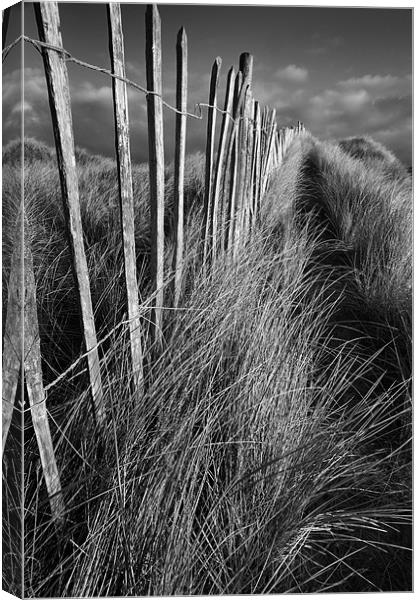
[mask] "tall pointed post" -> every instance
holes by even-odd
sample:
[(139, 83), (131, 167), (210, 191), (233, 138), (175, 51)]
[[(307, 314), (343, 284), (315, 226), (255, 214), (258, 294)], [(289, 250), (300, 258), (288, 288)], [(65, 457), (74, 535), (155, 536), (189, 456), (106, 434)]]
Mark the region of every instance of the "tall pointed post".
[(230, 177), (230, 181), (228, 195), (227, 218), (227, 227), (225, 240), (228, 253), (232, 255), (234, 243), (234, 239), (236, 224), (236, 197), (237, 177), (238, 155), (239, 148), (238, 145), (238, 133), (241, 104), (241, 94), (243, 75), (240, 69), (236, 75), (235, 82), (233, 100), (233, 116), (234, 122), (231, 130), (227, 158), (227, 165), (229, 165)]
[(177, 67), (176, 109), (179, 111), (176, 115), (175, 150), (174, 195), (175, 223), (175, 249), (173, 261), (174, 281), (173, 306), (177, 307), (180, 300), (183, 269), (184, 239), (184, 180), (186, 147), (187, 101), (187, 63), (188, 59), (187, 36), (183, 27), (178, 32), (176, 49)]
[(241, 118), (239, 128), (239, 144), (238, 167), (238, 180), (236, 193), (237, 221), (235, 232), (235, 242), (233, 255), (235, 256), (243, 231), (246, 205), (246, 174), (248, 154), (247, 152), (248, 136), (248, 124), (251, 95), (251, 88), (253, 68), (253, 56), (246, 52), (240, 55), (239, 67), (243, 77), (241, 94), (242, 104)]
[[(42, 52), (54, 133), (62, 195), (65, 213), (75, 281), (80, 303), (85, 345), (88, 352), (87, 360), (95, 417), (99, 425), (104, 425), (106, 416), (103, 395), (96, 333), (90, 289), (87, 264), (84, 246), (75, 155), (68, 73), (64, 55), (54, 50), (43, 48)], [(50, 45), (62, 47), (61, 27), (57, 2), (33, 3), (40, 39)]]
[[(217, 244), (218, 222), (219, 212), (223, 215), (224, 211), (222, 206), (220, 211), (219, 206), (221, 191), (221, 184), (223, 172), (225, 168), (228, 136), (227, 138), (229, 124), (231, 117), (233, 102), (235, 71), (232, 66), (228, 73), (224, 107), (224, 111), (221, 128), (214, 180), (212, 208), (212, 216), (210, 233), (212, 240), (212, 255), (214, 260), (217, 252)], [(226, 200), (223, 195), (223, 202)], [(223, 231), (220, 232), (223, 236)]]
[(146, 60), (147, 88), (151, 93), (147, 94), (149, 154), (150, 198), (151, 230), (151, 254), (150, 269), (152, 288), (154, 295), (153, 307), (151, 317), (151, 338), (158, 351), (162, 347), (163, 339), (163, 306), (164, 292), (163, 288), (164, 276), (164, 151), (163, 124), (162, 85), (161, 23), (160, 17), (157, 5), (147, 5), (145, 18), (146, 26)]
[(259, 203), (259, 192), (260, 170), (260, 153), (261, 121), (260, 103), (255, 100), (254, 107), (254, 137), (253, 150), (252, 179), (252, 228), (256, 225), (260, 208)]
[(26, 235), (24, 246), (24, 285), (25, 293), (24, 316), (24, 376), (34, 430), (38, 446), (43, 474), (49, 498), (52, 517), (58, 527), (63, 523), (65, 509), (58, 468), (55, 456), (49, 423), (46, 402), (46, 395), (43, 383), (39, 329), (37, 313), (36, 290), (33, 268), (33, 260), (28, 238)]
[(8, 289), (7, 311), (4, 329), (2, 365), (2, 453), (4, 453), (5, 446), (15, 407), (15, 401), (18, 401), (18, 410), (22, 409), (21, 403), (22, 398), (16, 399), (19, 378), (23, 378), (23, 307), (21, 301), (24, 284), (23, 277), (23, 222), (21, 216), (24, 211), (20, 211), (16, 226), (16, 232), (14, 246), (11, 259)]
[(208, 116), (207, 121), (207, 134), (206, 151), (205, 174), (204, 214), (202, 231), (203, 243), (203, 266), (205, 272), (208, 259), (211, 254), (212, 242), (210, 238), (212, 209), (213, 170), (214, 164), (214, 148), (216, 120), (216, 97), (222, 61), (218, 56), (213, 63), (210, 80)]
[[(130, 147), (128, 107), (126, 83), (113, 77), (112, 84), (114, 111), (116, 157), (117, 161), (119, 192), (121, 226), (123, 242), (125, 281), (129, 327), (129, 333), (132, 370), (136, 391), (141, 393), (143, 382), (143, 360), (136, 262), (134, 219), (135, 221)], [(109, 46), (112, 72), (125, 79), (124, 46), (120, 3), (112, 3), (107, 5), (107, 13), (109, 33)]]

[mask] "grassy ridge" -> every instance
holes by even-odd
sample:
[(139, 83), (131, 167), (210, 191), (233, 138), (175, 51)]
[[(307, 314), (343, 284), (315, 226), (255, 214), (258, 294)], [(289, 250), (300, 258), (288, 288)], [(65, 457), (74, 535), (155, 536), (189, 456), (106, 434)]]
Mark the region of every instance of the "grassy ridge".
[[(80, 196), (93, 299), (100, 338), (110, 335), (102, 350), (105, 395), (109, 410), (109, 426), (98, 444), (91, 418), (82, 365), (51, 389), (49, 403), (69, 514), (58, 552), (39, 471), (27, 471), (26, 587), (29, 595), (144, 595), (403, 590), (411, 589), (410, 529), (411, 219), (411, 179), (394, 157), (369, 139), (327, 144), (306, 135), (294, 141), (282, 169), (272, 177), (258, 228), (234, 265), (220, 260), (208, 278), (201, 273), (197, 257), (202, 205), (203, 161), (199, 155), (188, 158), (186, 179), (187, 265), (181, 310), (165, 312), (165, 350), (147, 369), (146, 394), (140, 401), (130, 392), (128, 350), (121, 322), (124, 318), (123, 270), (115, 164), (79, 153)], [(45, 379), (51, 381), (80, 355), (81, 339), (53, 154), (33, 142), (29, 143), (25, 185), (35, 263)], [(134, 167), (137, 260), (144, 329), (147, 330), (149, 237), (147, 168)], [(166, 262), (169, 267), (173, 251), (173, 180), (170, 167), (166, 173)], [(17, 175), (10, 147), (4, 154), (5, 202), (12, 208)], [(27, 453), (37, 451), (28, 431)]]

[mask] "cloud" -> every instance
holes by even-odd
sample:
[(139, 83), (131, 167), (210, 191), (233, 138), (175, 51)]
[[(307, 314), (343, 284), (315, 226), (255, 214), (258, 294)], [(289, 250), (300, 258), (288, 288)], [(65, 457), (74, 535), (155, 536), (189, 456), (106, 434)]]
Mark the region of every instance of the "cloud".
[[(3, 75), (3, 144), (20, 136), (22, 106), (24, 112), (25, 135), (53, 145), (53, 132), (45, 76), (42, 68), (24, 68), (24, 101), (22, 105), (21, 71), (17, 70)], [(90, 81), (70, 78), (70, 92), (75, 144), (96, 153), (114, 156), (114, 122), (111, 83), (95, 85)], [(147, 159), (147, 120), (145, 96), (128, 88), (130, 127), (132, 135), (131, 144), (134, 159), (139, 161)]]
[(409, 75), (402, 76), (384, 75), (366, 75), (357, 78), (353, 78), (337, 82), (336, 86), (310, 97), (302, 108), (302, 119), (315, 135), (324, 138), (330, 137), (339, 138), (355, 135), (363, 135), (367, 134), (397, 150), (402, 159), (409, 162), (411, 153), (411, 142), (410, 138), (412, 105), (411, 92), (411, 79)]
[[(412, 92), (411, 75), (368, 74), (341, 80), (323, 90), (312, 90), (315, 82), (309, 81), (308, 71), (301, 66), (289, 65), (277, 71), (275, 78), (264, 72), (254, 78), (253, 93), (262, 106), (276, 107), (279, 126), (293, 125), (300, 119), (314, 135), (322, 139), (368, 134), (397, 152), (401, 159), (407, 162), (411, 162)], [(72, 77), (70, 81), (74, 132), (76, 144), (96, 153), (114, 156), (114, 125), (111, 83), (102, 79), (96, 81)], [(26, 134), (53, 145), (53, 133), (43, 68), (25, 68), (25, 81), (24, 117)], [(21, 121), (21, 72), (17, 70), (3, 75), (3, 143), (19, 136)], [(147, 112), (145, 96), (129, 87), (128, 93), (132, 156), (135, 162), (148, 160)], [(192, 113), (196, 102), (208, 102), (209, 76), (190, 72), (188, 106)], [(203, 120), (188, 119), (187, 152), (205, 148), (206, 112), (203, 108)], [(164, 108), (164, 130), (168, 161), (173, 155), (175, 114)], [(174, 102), (174, 77), (167, 75), (164, 85), (164, 96), (170, 103)], [(218, 97), (219, 107), (224, 103), (225, 77), (221, 77)]]
[(412, 83), (410, 75), (401, 76), (387, 75), (372, 75), (368, 74), (357, 78), (352, 78), (338, 82), (338, 87), (344, 90), (366, 90), (374, 98), (378, 98), (390, 96), (396, 96), (401, 97), (411, 93)]
[(411, 90), (411, 75), (366, 74), (361, 76), (338, 81), (335, 85), (314, 93), (310, 84), (296, 88), (283, 81), (266, 78), (267, 84), (255, 83), (255, 96), (263, 103), (276, 108), (279, 126), (293, 125), (299, 120), (303, 121), (308, 129), (319, 139), (339, 139), (355, 135), (370, 135), (390, 148), (404, 161), (410, 164), (411, 156), (412, 103)]
[(298, 83), (303, 83), (307, 80), (308, 76), (308, 72), (305, 68), (290, 64), (284, 68), (276, 71), (275, 76), (277, 79), (289, 82)]

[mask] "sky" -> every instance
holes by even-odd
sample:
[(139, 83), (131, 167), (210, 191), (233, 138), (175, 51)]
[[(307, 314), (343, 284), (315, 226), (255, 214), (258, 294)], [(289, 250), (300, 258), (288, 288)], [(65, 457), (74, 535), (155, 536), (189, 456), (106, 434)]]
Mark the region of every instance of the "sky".
[[(313, 135), (320, 139), (342, 139), (346, 137), (369, 135), (389, 148), (408, 166), (412, 160), (412, 11), (408, 9), (339, 8), (315, 7), (183, 5), (159, 5), (162, 27), (163, 98), (173, 105), (175, 101), (176, 69), (175, 48), (178, 29), (184, 25), (188, 38), (188, 107), (192, 113), (197, 102), (207, 102), (211, 68), (216, 56), (222, 57), (222, 69), (217, 104), (223, 105), (227, 72), (232, 65), (237, 69), (240, 53), (249, 52), (254, 56), (253, 95), (261, 104), (276, 108), (279, 127), (294, 125), (299, 119)], [(75, 143), (88, 151), (114, 157), (114, 144), (111, 82), (108, 76), (68, 63)], [(59, 3), (63, 46), (75, 57), (98, 66), (110, 68), (105, 3)], [(26, 42), (24, 57), (24, 93), (25, 135), (53, 144), (53, 136), (42, 59), (34, 48)], [(145, 3), (122, 4), (122, 13), (127, 77), (145, 86)], [(14, 48), (3, 64), (3, 144), (19, 136), (20, 92), (19, 48)], [(128, 89), (132, 157), (137, 163), (148, 160), (146, 97), (142, 93)], [(188, 118), (187, 153), (205, 149), (206, 112), (202, 121)], [(164, 114), (165, 155), (167, 163), (173, 159), (175, 114), (166, 108)], [(24, 9), (25, 35), (38, 38), (32, 3), (26, 3)], [(19, 9), (12, 8), (7, 39), (8, 44), (20, 34)]]

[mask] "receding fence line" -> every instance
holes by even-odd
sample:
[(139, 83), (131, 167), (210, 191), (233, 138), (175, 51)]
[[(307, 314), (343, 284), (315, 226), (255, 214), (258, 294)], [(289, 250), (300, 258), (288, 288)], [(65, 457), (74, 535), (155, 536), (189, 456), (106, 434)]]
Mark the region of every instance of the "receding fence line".
[(177, 307), (180, 300), (182, 282), (184, 246), (184, 181), (185, 165), (186, 143), (186, 114), (179, 114), (186, 112), (187, 105), (188, 59), (187, 36), (183, 26), (178, 33), (176, 49), (177, 63), (177, 74), (176, 107), (180, 112), (176, 114), (175, 151), (174, 174), (174, 202), (175, 246), (173, 264), (174, 275), (173, 306)]
[[(67, 67), (66, 61), (108, 74), (112, 79), (115, 127), (115, 142), (118, 176), (132, 373), (137, 391), (142, 392), (144, 359), (138, 297), (134, 226), (135, 222), (127, 97), (127, 85), (146, 93), (148, 120), (151, 233), (150, 271), (153, 299), (148, 352), (160, 353), (163, 342), (163, 325), (162, 314), (164, 295), (164, 162), (163, 105), (176, 112), (174, 209), (175, 213), (175, 250), (173, 262), (173, 307), (181, 303), (184, 254), (184, 190), (187, 117), (202, 119), (187, 111), (187, 38), (183, 27), (177, 36), (177, 82), (176, 107), (170, 106), (162, 97), (161, 24), (157, 5), (148, 5), (146, 9), (146, 51), (147, 89), (125, 78), (124, 47), (120, 5), (112, 3), (107, 6), (111, 71), (75, 59), (62, 46), (58, 2), (41, 2), (34, 5), (40, 40), (23, 37), (42, 53), (47, 84), (63, 201), (76, 288), (80, 302), (84, 338), (95, 420), (105, 426), (106, 412), (103, 396), (98, 349), (82, 230)], [(222, 60), (216, 59), (211, 72), (209, 104), (199, 103), (197, 107), (207, 106), (207, 130), (205, 172), (205, 190), (202, 235), (203, 266), (206, 273), (220, 254), (230, 261), (237, 256), (238, 249), (248, 242), (255, 227), (272, 172), (281, 164), (293, 138), (305, 130), (299, 121), (297, 127), (278, 130), (275, 110), (260, 105), (251, 95), (253, 57), (246, 52), (240, 56), (238, 73), (232, 66), (228, 73), (225, 99), (223, 109), (217, 107), (217, 92)], [(21, 236), (15, 243), (11, 261), (3, 360), (3, 452), (12, 417), (19, 377), (25, 372), (30, 406), (53, 517), (59, 524), (64, 517), (64, 504), (48, 421), (46, 402), (47, 387), (43, 386), (34, 278), (30, 243)], [(3, 12), (3, 60), (15, 42), (4, 49), (9, 13)], [(223, 115), (216, 154), (216, 112)], [(24, 286), (28, 301), (24, 310), (21, 299)], [(22, 337), (23, 324), (26, 331), (25, 342)]]
[[(122, 81), (117, 79), (112, 79), (115, 131), (115, 140), (119, 190), (120, 212), (124, 259), (125, 281), (128, 317), (132, 372), (137, 393), (142, 393), (143, 381), (143, 359), (136, 265), (135, 238), (134, 223), (135, 221), (130, 146), (128, 108), (126, 84)], [(107, 6), (107, 13), (109, 33), (109, 46), (112, 71), (125, 78), (124, 46), (120, 4), (110, 2)]]
[(164, 295), (163, 284), (164, 280), (164, 163), (163, 113), (162, 108), (162, 66), (161, 43), (161, 22), (159, 12), (156, 5), (147, 5), (145, 19), (146, 27), (146, 60), (147, 88), (157, 93), (147, 95), (149, 154), (151, 233), (151, 255), (150, 268), (152, 287), (154, 292), (153, 309), (151, 319), (151, 338), (156, 345), (157, 353), (162, 346), (163, 340), (163, 315), (162, 311)]
[[(97, 344), (86, 257), (84, 249), (75, 154), (67, 67), (63, 55), (56, 52), (44, 49), (43, 56), (55, 141), (62, 194), (67, 226), (76, 286), (80, 302), (86, 350), (93, 350), (87, 355), (88, 367), (95, 417), (99, 425), (104, 425), (106, 415), (102, 387), (99, 358), (96, 348)], [(53, 45), (62, 46), (58, 6), (56, 2), (33, 3), (40, 39)]]

